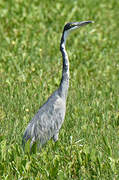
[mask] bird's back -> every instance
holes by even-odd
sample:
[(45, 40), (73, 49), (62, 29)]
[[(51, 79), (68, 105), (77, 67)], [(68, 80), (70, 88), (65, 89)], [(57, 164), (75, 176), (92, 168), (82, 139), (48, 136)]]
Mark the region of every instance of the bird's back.
[(59, 92), (57, 89), (48, 99), (45, 104), (43, 104), (39, 110), (33, 118), (29, 123), (24, 134), (23, 140), (24, 139), (27, 141), (29, 138), (32, 139), (34, 138), (36, 142), (36, 140), (40, 141), (41, 146), (44, 143), (51, 138), (58, 132), (61, 127), (62, 124), (64, 120), (66, 107), (66, 103), (64, 99), (59, 96)]

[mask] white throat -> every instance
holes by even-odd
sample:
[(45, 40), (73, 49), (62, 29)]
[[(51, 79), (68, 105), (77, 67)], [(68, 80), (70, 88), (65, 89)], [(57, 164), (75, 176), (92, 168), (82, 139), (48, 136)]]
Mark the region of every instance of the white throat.
[(65, 31), (64, 34), (64, 46), (66, 43), (66, 41), (69, 34), (70, 30), (69, 31)]

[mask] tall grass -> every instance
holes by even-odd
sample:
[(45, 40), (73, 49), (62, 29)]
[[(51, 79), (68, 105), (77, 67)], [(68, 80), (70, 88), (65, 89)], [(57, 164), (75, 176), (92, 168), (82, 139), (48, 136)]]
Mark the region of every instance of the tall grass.
[[(0, 2), (0, 179), (10, 180), (17, 179), (29, 180), (54, 179), (64, 180), (77, 179), (119, 179), (119, 59), (119, 35), (118, 31), (119, 27), (119, 2), (114, 0), (104, 0), (100, 1), (96, 0), (81, 1), (73, 0), (43, 1), (39, 0), (29, 1), (19, 0), (1, 1)], [(70, 61), (70, 85), (67, 102), (67, 111), (63, 127), (61, 128), (58, 143), (53, 143), (51, 139), (42, 150), (30, 155), (28, 151), (29, 143), (26, 147), (27, 151), (24, 155), (21, 145), (22, 136), (26, 126), (29, 121), (48, 97), (58, 86), (61, 80), (62, 64), (62, 58), (59, 49), (60, 40), (63, 27), (66, 22), (75, 21), (80, 21), (82, 20), (94, 20), (95, 24), (84, 27), (71, 34), (67, 42), (67, 49)]]

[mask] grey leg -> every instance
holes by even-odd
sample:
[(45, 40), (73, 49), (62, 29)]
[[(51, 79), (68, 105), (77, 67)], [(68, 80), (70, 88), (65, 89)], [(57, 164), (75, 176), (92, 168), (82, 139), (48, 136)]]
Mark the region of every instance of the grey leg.
[(30, 152), (32, 147), (32, 146), (35, 142), (35, 137), (33, 137), (30, 144)]
[(54, 142), (58, 141), (58, 137), (59, 133), (58, 131), (53, 137)]

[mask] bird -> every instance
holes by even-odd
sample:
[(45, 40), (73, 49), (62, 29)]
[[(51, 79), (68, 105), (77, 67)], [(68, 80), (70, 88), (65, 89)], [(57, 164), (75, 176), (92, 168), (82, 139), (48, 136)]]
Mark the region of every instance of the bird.
[(60, 49), (62, 56), (63, 61), (62, 66), (62, 75), (60, 83), (58, 88), (52, 94), (47, 100), (40, 108), (38, 111), (30, 121), (27, 126), (24, 133), (22, 140), (22, 144), (24, 151), (26, 142), (30, 139), (30, 151), (34, 143), (36, 143), (41, 147), (49, 140), (52, 138), (54, 142), (58, 141), (59, 132), (62, 125), (63, 124), (66, 112), (66, 102), (68, 93), (69, 83), (69, 61), (67, 52), (65, 47), (67, 38), (70, 32), (81, 27), (90, 23), (93, 23), (93, 21), (83, 21), (79, 22), (70, 22), (65, 24), (67, 25), (64, 26), (61, 38), (60, 45)]

